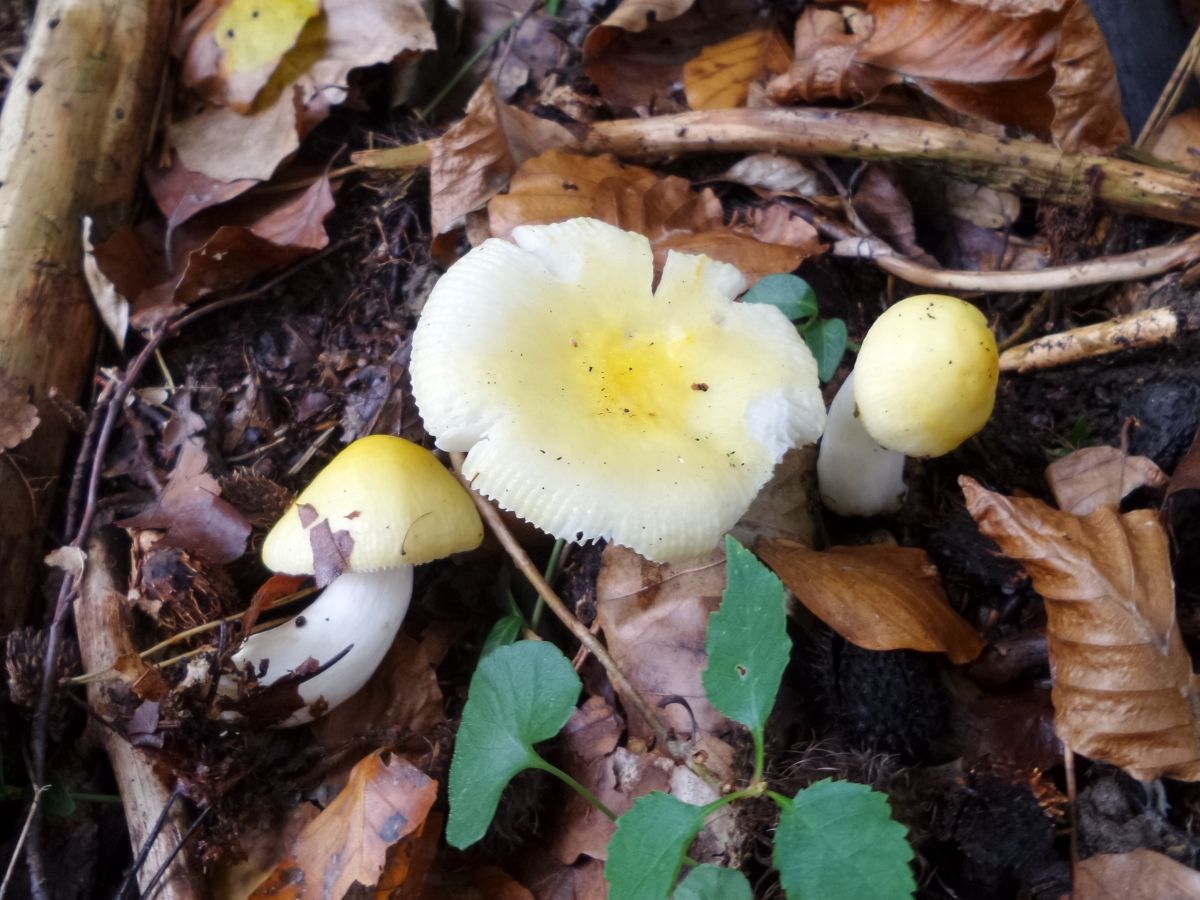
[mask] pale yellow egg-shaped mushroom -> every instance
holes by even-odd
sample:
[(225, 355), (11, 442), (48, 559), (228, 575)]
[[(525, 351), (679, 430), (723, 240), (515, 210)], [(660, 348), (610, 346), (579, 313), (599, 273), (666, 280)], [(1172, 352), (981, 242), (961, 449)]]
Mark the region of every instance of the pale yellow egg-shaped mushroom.
[(999, 374), (997, 343), (982, 313), (970, 303), (950, 296), (929, 294), (910, 297), (893, 305), (878, 318), (865, 337), (856, 363), (854, 395), (861, 421), (869, 434), (883, 447), (916, 457), (935, 457), (949, 452), (982, 429), (992, 414)]
[(261, 555), (268, 569), (291, 574), (309, 574), (315, 571), (310, 529), (327, 520), (332, 532), (346, 531), (353, 542), (346, 571), (367, 572), (405, 565), (418, 565), (479, 546), (483, 535), (481, 519), (467, 491), (431, 452), (409, 441), (388, 435), (375, 435), (356, 440), (339, 453), (312, 481), (268, 534)]

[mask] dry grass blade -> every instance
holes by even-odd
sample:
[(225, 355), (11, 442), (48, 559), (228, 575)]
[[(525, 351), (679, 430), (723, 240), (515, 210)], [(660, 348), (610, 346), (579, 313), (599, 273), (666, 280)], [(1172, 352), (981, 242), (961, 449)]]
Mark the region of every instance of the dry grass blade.
[(1167, 536), (1156, 512), (1144, 509), (1122, 515), (1109, 505), (1083, 517), (1056, 510), (1036, 499), (1008, 497), (985, 490), (969, 477), (960, 478), (969, 510), (985, 534), (997, 542), (1006, 555), (1022, 563), (1046, 602), (1048, 643), (1054, 679), (1053, 697), (1057, 732), (1065, 743), (1084, 756), (1116, 764), (1143, 781), (1166, 776), (1200, 781), (1200, 737), (1194, 674), (1175, 619), (1174, 589)]

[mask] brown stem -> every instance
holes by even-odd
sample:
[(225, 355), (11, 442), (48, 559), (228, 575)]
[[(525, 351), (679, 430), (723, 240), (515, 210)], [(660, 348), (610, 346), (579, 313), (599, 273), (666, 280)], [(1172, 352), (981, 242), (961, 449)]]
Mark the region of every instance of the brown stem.
[[(1000, 371), (1022, 372), (1059, 366), (1123, 350), (1148, 348), (1166, 343), (1175, 338), (1181, 330), (1181, 317), (1171, 307), (1159, 307), (1115, 319), (1045, 336), (1007, 349), (1000, 356)], [(1187, 328), (1188, 318), (1183, 316), (1182, 327)]]

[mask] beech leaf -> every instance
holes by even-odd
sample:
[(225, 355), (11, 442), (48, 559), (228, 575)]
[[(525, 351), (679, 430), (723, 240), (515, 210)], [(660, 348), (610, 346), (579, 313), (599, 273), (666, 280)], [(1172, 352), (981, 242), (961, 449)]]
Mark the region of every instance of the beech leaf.
[(967, 663), (980, 653), (985, 644), (971, 626), (950, 606), (935, 569), (922, 549), (883, 545), (867, 545), (815, 551), (793, 541), (765, 539), (754, 545), (760, 557), (774, 570), (801, 603), (844, 638), (857, 646), (872, 650), (911, 649), (928, 652), (944, 652), (954, 663)]
[(547, 765), (533, 749), (533, 744), (556, 736), (572, 715), (583, 685), (570, 662), (555, 645), (540, 641), (522, 641), (496, 648), (480, 660), (472, 680), (456, 741), (449, 777), (450, 814), (446, 832), (447, 842), (461, 850), (482, 838), (494, 815), (503, 789), (515, 775), (527, 768), (543, 768)]
[(1074, 872), (1073, 900), (1169, 900), (1180, 900), (1200, 896), (1200, 872), (1163, 854), (1144, 848), (1140, 848), (1127, 853), (1095, 855), (1077, 863)]
[(699, 54), (684, 65), (683, 74), (684, 89), (690, 106), (693, 110), (735, 108), (745, 105), (751, 84), (761, 80), (767, 75), (777, 75), (788, 70), (790, 63), (790, 48), (775, 28), (759, 28), (706, 47)]
[(1142, 487), (1161, 487), (1167, 484), (1168, 478), (1153, 461), (1145, 457), (1129, 455), (1118, 447), (1083, 447), (1052, 463), (1046, 470), (1046, 478), (1060, 508), (1075, 515), (1087, 515), (1102, 506), (1117, 507), (1125, 496)]
[(1023, 565), (1046, 604), (1048, 645), (1054, 680), (1052, 695), (1058, 735), (1074, 752), (1124, 768), (1133, 777), (1146, 781), (1165, 776), (1200, 781), (1200, 728), (1195, 711), (1198, 705), (1190, 659), (1175, 618), (1175, 600), (1168, 539), (1156, 510), (1139, 510), (1123, 515), (1106, 505), (1083, 517), (1057, 510), (1033, 498), (1012, 498), (988, 491), (964, 476), (960, 480), (969, 510), (984, 534), (996, 541), (1003, 553)]

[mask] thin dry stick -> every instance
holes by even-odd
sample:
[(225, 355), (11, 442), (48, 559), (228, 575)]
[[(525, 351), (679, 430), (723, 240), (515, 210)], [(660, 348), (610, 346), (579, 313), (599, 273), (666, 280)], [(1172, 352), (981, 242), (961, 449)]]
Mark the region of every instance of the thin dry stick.
[(1145, 149), (1156, 139), (1163, 126), (1173, 113), (1182, 95), (1184, 87), (1191, 75), (1200, 56), (1200, 28), (1197, 28), (1169, 80), (1163, 89), (1152, 112), (1146, 121), (1134, 145), (1138, 149)]
[(1051, 368), (1124, 350), (1149, 348), (1167, 343), (1176, 337), (1181, 329), (1181, 317), (1170, 307), (1159, 307), (1115, 319), (1045, 336), (1007, 349), (1001, 354), (999, 363), (1001, 371), (1025, 372), (1030, 370)]
[(42, 795), (49, 790), (49, 785), (39, 787), (35, 790), (32, 802), (21, 831), (19, 835), (3, 880), (0, 884), (0, 900), (6, 896), (9, 887), (24, 845), (40, 806)]
[(517, 567), (533, 586), (546, 605), (581, 644), (586, 647), (603, 667), (611, 680), (622, 696), (649, 724), (661, 746), (666, 749), (671, 747), (670, 731), (652, 706), (629, 681), (603, 645), (578, 619), (558, 596), (505, 524), (498, 511), (489, 501), (473, 489), (469, 481), (462, 474), (464, 454), (452, 452), (451, 457), (456, 475), (468, 490), (481, 514)]
[(914, 285), (949, 290), (991, 292), (1040, 292), (1136, 280), (1158, 275), (1200, 259), (1200, 235), (1177, 243), (1065, 265), (1032, 270), (994, 271), (944, 270), (930, 268), (900, 256), (885, 242), (877, 238), (856, 236), (838, 240), (832, 249), (835, 256), (872, 260), (883, 270)]

